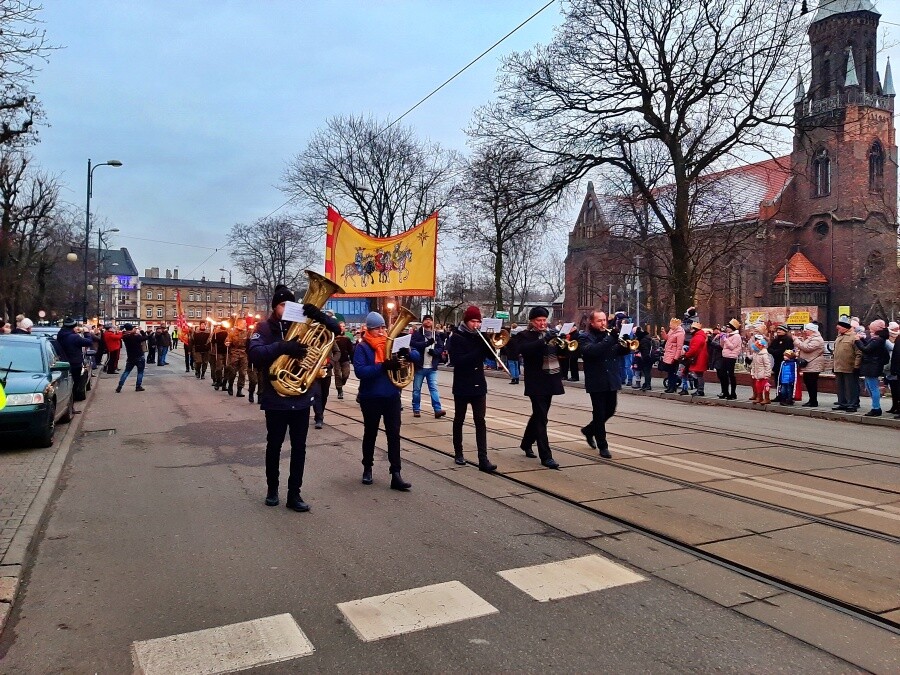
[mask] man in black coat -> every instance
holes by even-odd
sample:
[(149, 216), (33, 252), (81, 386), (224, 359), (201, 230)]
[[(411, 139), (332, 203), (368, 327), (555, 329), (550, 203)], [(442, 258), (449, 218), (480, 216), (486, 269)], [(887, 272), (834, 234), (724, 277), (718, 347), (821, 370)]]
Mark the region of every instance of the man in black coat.
[(536, 457), (531, 448), (536, 441), (542, 466), (553, 469), (559, 469), (559, 463), (553, 459), (547, 432), (547, 422), (553, 396), (565, 393), (555, 340), (556, 334), (547, 330), (548, 309), (541, 307), (533, 307), (529, 314), (529, 328), (517, 334), (511, 342), (513, 346), (511, 351), (515, 355), (521, 354), (524, 366), (525, 386), (525, 395), (531, 399), (532, 414), (525, 429), (520, 446), (528, 458)]
[(67, 317), (57, 335), (57, 340), (69, 363), (73, 386), (73, 401), (84, 401), (86, 397), (85, 390), (85, 375), (83, 371), (84, 348), (93, 348), (93, 340), (82, 335), (76, 325), (76, 320)]
[(495, 354), (479, 333), (482, 317), (479, 307), (470, 306), (466, 310), (457, 330), (448, 337), (446, 345), (454, 375), (452, 392), (454, 397), (453, 441), (456, 465), (466, 465), (463, 453), (463, 427), (468, 406), (472, 406), (473, 420), (476, 431), (476, 442), (480, 471), (493, 472), (498, 468), (487, 457), (486, 411), (486, 395), (487, 387), (484, 372), (484, 359), (495, 358)]
[[(267, 431), (266, 466), (267, 494), (265, 504), (269, 506), (278, 506), (279, 470), (281, 447), (289, 429), (291, 450), (286, 507), (298, 512), (307, 512), (311, 508), (300, 496), (305, 463), (307, 434), (309, 427), (310, 392), (293, 396), (280, 396), (269, 381), (269, 368), (278, 357), (285, 355), (295, 359), (303, 359), (307, 353), (307, 347), (295, 340), (288, 341), (284, 338), (292, 324), (282, 320), (286, 302), (296, 300), (294, 295), (286, 286), (276, 287), (272, 301), (272, 313), (267, 320), (258, 322), (250, 338), (248, 358), (259, 371), (259, 384), (258, 401), (265, 414)], [(340, 330), (337, 322), (312, 304), (306, 304), (303, 308), (306, 317), (324, 325), (335, 334)]]
[(595, 310), (590, 313), (588, 330), (579, 337), (584, 365), (585, 387), (591, 398), (593, 411), (593, 421), (581, 430), (591, 448), (599, 448), (600, 457), (611, 458), (606, 437), (605, 423), (615, 414), (617, 402), (617, 393), (621, 388), (621, 381), (618, 358), (630, 350), (620, 344), (618, 332), (607, 329), (607, 316), (605, 312)]

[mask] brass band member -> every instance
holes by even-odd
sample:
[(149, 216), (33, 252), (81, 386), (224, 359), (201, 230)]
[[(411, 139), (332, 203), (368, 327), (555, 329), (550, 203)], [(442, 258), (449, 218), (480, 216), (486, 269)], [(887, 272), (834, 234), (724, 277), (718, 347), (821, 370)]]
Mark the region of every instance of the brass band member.
[(553, 396), (565, 394), (556, 343), (557, 333), (548, 330), (549, 311), (543, 307), (533, 307), (529, 314), (529, 328), (517, 334), (514, 339), (513, 354), (521, 354), (523, 359), (525, 382), (525, 395), (531, 399), (532, 414), (525, 429), (520, 446), (527, 457), (535, 457), (532, 447), (536, 441), (541, 464), (549, 469), (559, 469), (559, 463), (553, 458), (547, 433), (547, 422)]
[(600, 456), (607, 459), (611, 458), (607, 443), (605, 423), (615, 414), (617, 402), (617, 393), (622, 385), (619, 362), (619, 357), (631, 351), (620, 343), (618, 331), (607, 329), (607, 316), (605, 312), (595, 310), (590, 313), (587, 331), (579, 336), (582, 358), (584, 364), (585, 388), (591, 398), (593, 413), (592, 421), (581, 430), (591, 448), (599, 448)]
[(484, 338), (479, 334), (482, 318), (479, 308), (470, 305), (466, 310), (456, 331), (448, 338), (446, 345), (454, 375), (452, 392), (454, 397), (455, 412), (453, 422), (453, 443), (456, 465), (466, 465), (463, 453), (463, 428), (467, 407), (471, 405), (476, 434), (476, 444), (480, 471), (489, 472), (496, 472), (497, 466), (489, 461), (487, 454), (486, 407), (486, 395), (487, 387), (484, 372), (484, 358), (496, 358), (495, 353)]

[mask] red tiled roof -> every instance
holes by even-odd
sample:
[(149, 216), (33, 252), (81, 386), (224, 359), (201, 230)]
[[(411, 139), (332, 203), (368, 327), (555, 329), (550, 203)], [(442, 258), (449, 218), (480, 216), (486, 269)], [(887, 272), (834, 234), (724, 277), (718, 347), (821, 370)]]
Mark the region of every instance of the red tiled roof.
[(778, 200), (792, 176), (790, 157), (785, 156), (737, 167), (705, 176), (703, 181), (714, 181), (727, 187), (727, 194), (733, 202), (734, 216), (743, 218), (769, 217), (775, 213), (761, 213), (766, 206), (772, 207)]
[(785, 269), (787, 269), (790, 283), (807, 284), (827, 284), (828, 280), (825, 276), (806, 256), (797, 251), (789, 260), (787, 264), (779, 272), (774, 280), (774, 284), (785, 284)]

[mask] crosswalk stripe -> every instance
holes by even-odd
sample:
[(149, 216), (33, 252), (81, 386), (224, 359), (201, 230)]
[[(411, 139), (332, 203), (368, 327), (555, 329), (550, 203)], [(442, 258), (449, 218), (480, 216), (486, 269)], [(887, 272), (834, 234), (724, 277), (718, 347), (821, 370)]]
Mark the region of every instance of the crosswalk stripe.
[(536, 600), (542, 602), (574, 596), (646, 580), (643, 576), (635, 573), (623, 566), (612, 562), (599, 555), (593, 554), (573, 559), (525, 567), (498, 572), (500, 576)]
[(316, 650), (290, 614), (286, 613), (269, 617), (156, 639), (133, 642), (132, 653), (136, 672), (142, 675), (215, 675), (284, 661), (310, 655)]
[(493, 614), (499, 611), (459, 581), (452, 581), (338, 604), (338, 608), (344, 615), (360, 639), (367, 642)]

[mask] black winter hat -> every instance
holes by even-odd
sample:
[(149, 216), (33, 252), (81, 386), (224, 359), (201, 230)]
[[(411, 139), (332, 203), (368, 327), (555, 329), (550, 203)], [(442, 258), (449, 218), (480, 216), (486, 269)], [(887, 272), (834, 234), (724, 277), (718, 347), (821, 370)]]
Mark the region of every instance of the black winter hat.
[(294, 302), (296, 299), (292, 291), (283, 285), (278, 285), (275, 289), (272, 301), (272, 309), (273, 309), (282, 303), (288, 301)]
[(549, 317), (549, 311), (544, 307), (540, 306), (536, 306), (531, 309), (528, 317), (529, 321), (539, 318), (544, 317), (544, 318)]

